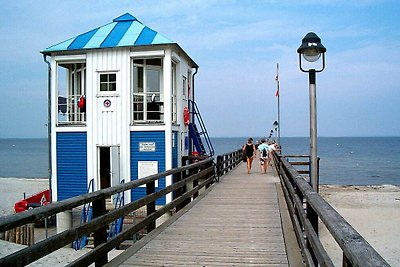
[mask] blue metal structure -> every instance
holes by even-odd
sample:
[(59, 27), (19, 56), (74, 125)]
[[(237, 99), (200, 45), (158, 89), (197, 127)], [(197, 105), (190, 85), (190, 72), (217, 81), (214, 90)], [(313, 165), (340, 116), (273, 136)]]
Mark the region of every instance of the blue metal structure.
[[(85, 204), (84, 203), (80, 219), (80, 224), (82, 224), (91, 221), (92, 215), (92, 203), (90, 202)], [(75, 250), (78, 250), (84, 248), (87, 244), (88, 236), (85, 235), (78, 239), (74, 241), (72, 245)], [(92, 192), (94, 192), (94, 188), (93, 183), (94, 183), (94, 179), (92, 179), (89, 183), (89, 185), (87, 189), (87, 193)]]
[(189, 125), (189, 135), (197, 152), (201, 155), (205, 155), (212, 156), (214, 155), (214, 149), (207, 131), (205, 125), (198, 108), (195, 102), (194, 101), (190, 101), (192, 107), (191, 112), (193, 116), (198, 123), (198, 127), (195, 122), (191, 122)]
[[(121, 232), (122, 231), (124, 216), (120, 217), (116, 220), (111, 223), (109, 228), (108, 235), (108, 239), (109, 239), (115, 236)], [(124, 192), (119, 192), (116, 197), (115, 202), (114, 208), (117, 209), (121, 207), (122, 206), (124, 206), (125, 202), (124, 196)], [(125, 180), (124, 179), (119, 183), (124, 184)]]

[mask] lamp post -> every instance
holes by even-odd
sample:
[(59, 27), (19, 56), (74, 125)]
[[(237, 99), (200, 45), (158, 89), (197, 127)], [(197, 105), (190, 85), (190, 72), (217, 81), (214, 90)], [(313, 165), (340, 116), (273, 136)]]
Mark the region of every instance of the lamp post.
[[(325, 66), (325, 56), (326, 48), (322, 45), (321, 40), (315, 33), (309, 32), (302, 40), (302, 45), (296, 50), (299, 54), (299, 65), (301, 72), (309, 72), (309, 87), (310, 109), (310, 158), (311, 172), (310, 176), (311, 184), (315, 191), (318, 192), (319, 183), (318, 178), (318, 170), (317, 147), (317, 121), (316, 98), (316, 73), (324, 70)], [(317, 70), (313, 65), (321, 56), (322, 53), (322, 66)], [(303, 68), (302, 57), (308, 62), (308, 68)]]

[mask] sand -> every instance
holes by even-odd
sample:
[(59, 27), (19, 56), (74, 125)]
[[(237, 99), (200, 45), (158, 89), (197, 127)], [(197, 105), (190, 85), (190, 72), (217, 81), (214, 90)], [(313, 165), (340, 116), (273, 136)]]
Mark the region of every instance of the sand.
[[(400, 234), (400, 187), (388, 185), (382, 186), (344, 186), (322, 185), (320, 189), (321, 195), (354, 227), (382, 256), (391, 266), (400, 266), (400, 244), (399, 240)], [(49, 182), (45, 179), (32, 179), (0, 178), (0, 195), (2, 199), (0, 202), (0, 221), (2, 216), (13, 213), (13, 204), (23, 198), (24, 191), (27, 196), (47, 188)], [(72, 249), (63, 248), (57, 252), (51, 257), (47, 257), (39, 261), (34, 265), (40, 265), (63, 266), (67, 263), (78, 257), (83, 251), (77, 253)], [(341, 251), (338, 247), (333, 239), (329, 234), (325, 227), (320, 226), (320, 234), (321, 240), (325, 247), (337, 266), (341, 266)], [(13, 245), (9, 245), (5, 242), (0, 241), (0, 257), (6, 255), (9, 250), (17, 249)]]
[[(23, 199), (24, 193), (25, 193), (27, 197), (43, 190), (48, 189), (48, 179), (32, 179), (10, 178), (0, 178), (0, 196), (2, 200), (0, 203), (0, 222), (2, 217), (14, 213), (14, 203)], [(77, 251), (71, 248), (62, 248), (30, 264), (29, 266), (53, 266), (51, 267), (65, 266), (89, 251), (87, 248)], [(26, 247), (27, 246), (12, 243), (0, 240), (0, 258)], [(35, 228), (35, 243), (45, 238), (44, 228)], [(123, 250), (113, 250), (109, 252), (109, 260), (120, 254)], [(56, 233), (56, 229), (53, 227), (48, 230), (50, 236)]]
[(27, 197), (39, 192), (45, 190), (49, 188), (49, 184), (48, 179), (32, 179), (10, 178), (0, 178), (0, 216), (3, 216), (14, 213), (14, 203), (24, 199), (24, 192)]
[[(400, 266), (400, 187), (391, 185), (375, 186), (339, 186), (325, 185), (320, 187), (320, 193), (375, 249), (391, 266)], [(336, 265), (341, 266), (342, 252), (325, 227), (320, 226), (320, 236), (323, 244)]]

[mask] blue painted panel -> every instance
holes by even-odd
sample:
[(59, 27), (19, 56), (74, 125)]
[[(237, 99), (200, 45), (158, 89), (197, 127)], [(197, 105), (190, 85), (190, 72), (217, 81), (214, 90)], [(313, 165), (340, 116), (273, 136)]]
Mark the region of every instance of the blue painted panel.
[(68, 46), (68, 50), (78, 49), (82, 49), (89, 41), (97, 31), (100, 28), (96, 28), (86, 33), (82, 34), (75, 38), (75, 40)]
[(67, 50), (69, 45), (76, 39), (74, 38), (72, 38), (70, 39), (55, 45), (49, 47), (44, 50), (46, 51), (54, 51)]
[[(138, 180), (138, 161), (158, 161), (158, 172), (162, 172), (165, 171), (165, 131), (156, 131), (150, 132), (142, 131), (140, 132), (131, 132), (130, 137), (131, 146), (130, 150), (131, 158), (131, 180)], [(156, 142), (156, 148), (155, 152), (139, 152), (139, 142)], [(143, 197), (146, 195), (146, 187), (141, 187), (133, 190), (131, 196), (133, 201)], [(165, 178), (159, 179), (159, 182), (156, 191), (166, 186)], [(165, 205), (166, 201), (165, 196), (156, 201), (156, 205)]]
[(152, 42), (157, 34), (158, 33), (151, 29), (146, 26), (147, 27), (144, 27), (138, 38), (135, 43), (135, 45), (147, 45), (152, 44)]
[(87, 43), (84, 47), (84, 49), (91, 48), (99, 48), (102, 43), (107, 37), (116, 25), (118, 23), (114, 22), (109, 24), (108, 24), (98, 29), (98, 30), (93, 36)]
[(132, 15), (128, 13), (125, 13), (125, 14), (118, 17), (113, 20), (114, 22), (127, 21), (133, 21), (137, 19)]
[(65, 199), (86, 193), (87, 189), (87, 132), (60, 132), (56, 134), (57, 176), (57, 193), (58, 191), (57, 201)]
[(154, 39), (153, 38), (152, 44), (158, 44), (171, 43), (173, 42), (164, 36), (158, 33), (157, 34)]
[(172, 168), (174, 168), (178, 167), (178, 132), (174, 131), (173, 130), (172, 136), (173, 135), (173, 144), (172, 151)]
[(115, 47), (123, 37), (127, 30), (128, 30), (132, 23), (132, 21), (128, 21), (126, 22), (118, 22), (117, 24), (109, 34), (105, 40), (103, 42), (100, 47), (104, 48), (107, 47)]
[(92, 49), (97, 48), (125, 46), (146, 45), (169, 43), (167, 44), (173, 43), (172, 41), (160, 34), (144, 25), (132, 15), (127, 13), (117, 18), (116, 18), (110, 23), (74, 37), (49, 47), (42, 51), (44, 53), (48, 53), (54, 51), (61, 51), (79, 49)]
[(145, 26), (137, 21), (134, 21), (126, 32), (122, 39), (120, 41), (117, 46), (133, 46), (136, 40)]

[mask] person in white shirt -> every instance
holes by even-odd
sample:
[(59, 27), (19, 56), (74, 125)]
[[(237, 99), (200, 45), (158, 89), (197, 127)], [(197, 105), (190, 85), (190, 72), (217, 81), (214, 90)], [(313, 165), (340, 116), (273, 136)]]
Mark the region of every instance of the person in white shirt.
[(277, 145), (276, 143), (272, 143), (268, 145), (268, 159), (266, 163), (267, 167), (266, 165), (266, 171), (270, 165), (272, 158), (272, 152), (277, 149)]

